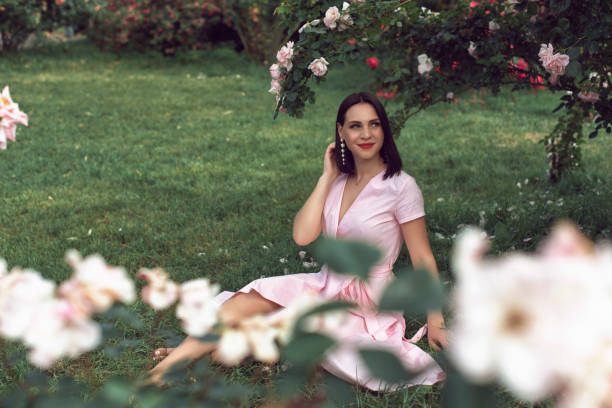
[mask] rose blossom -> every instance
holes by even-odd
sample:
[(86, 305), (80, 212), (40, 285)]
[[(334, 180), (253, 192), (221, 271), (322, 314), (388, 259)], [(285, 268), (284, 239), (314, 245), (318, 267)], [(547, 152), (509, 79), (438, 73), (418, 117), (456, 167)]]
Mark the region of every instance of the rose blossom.
[(569, 63), (570, 59), (568, 55), (557, 53), (553, 55), (553, 48), (552, 44), (541, 44), (541, 48), (538, 55), (545, 70), (551, 74), (549, 82), (555, 86), (558, 82), (558, 77), (565, 73), (565, 68)]
[(229, 328), (229, 329), (224, 330), (217, 345), (216, 352), (216, 356), (222, 363), (228, 366), (233, 366), (238, 364), (251, 353), (251, 349), (249, 343), (245, 334), (241, 330)]
[(42, 278), (39, 272), (32, 270), (22, 270), (18, 268), (13, 268), (11, 272), (0, 277), (0, 335), (12, 339), (19, 339), (23, 337), (31, 320), (36, 314), (40, 307), (39, 305), (53, 298), (55, 289), (55, 283), (46, 279)]
[[(496, 377), (515, 394), (521, 398), (533, 401), (548, 397), (561, 389), (561, 402), (571, 394), (575, 400), (581, 400), (573, 391), (587, 389), (598, 390), (598, 403), (593, 405), (571, 404), (566, 406), (600, 406), (605, 394), (596, 384), (607, 383), (604, 389), (608, 389), (612, 371), (612, 359), (601, 360), (601, 355), (612, 356), (612, 323), (600, 318), (602, 312), (612, 311), (612, 302), (609, 295), (612, 284), (609, 273), (612, 269), (612, 247), (596, 248), (578, 232), (574, 226), (563, 224), (555, 227), (538, 255), (515, 253), (496, 260), (483, 260), (487, 245), (480, 232), (473, 230), (464, 231), (458, 239), (453, 256), (453, 268), (458, 280), (453, 295), (455, 318), (449, 334), (449, 354), (462, 372), (475, 382), (488, 382)], [(599, 367), (592, 365), (597, 360)]]
[(147, 281), (148, 285), (143, 288), (141, 292), (141, 297), (143, 301), (149, 305), (155, 310), (163, 310), (175, 303), (178, 297), (178, 285), (167, 277), (169, 276), (160, 268), (151, 269), (141, 268), (137, 274), (138, 278)]
[(279, 66), (286, 68), (287, 71), (290, 71), (292, 67), (292, 63), (291, 61), (294, 52), (293, 48), (294, 44), (293, 41), (289, 41), (278, 51), (276, 56)]
[(100, 313), (109, 309), (115, 301), (120, 301), (126, 304), (134, 301), (136, 297), (134, 284), (123, 267), (110, 267), (100, 255), (94, 254), (83, 259), (77, 250), (69, 250), (66, 254), (66, 261), (70, 264), (74, 271), (72, 278), (62, 283), (58, 291), (61, 296), (74, 303), (82, 313), (87, 314), (94, 312)]
[(433, 64), (430, 58), (425, 54), (421, 54), (417, 56), (418, 62), (418, 73), (422, 75), (432, 70), (433, 68)]
[(366, 64), (372, 69), (374, 69), (378, 67), (379, 65), (379, 61), (377, 57), (369, 57), (371, 58), (366, 58)]
[(326, 11), (325, 16), (323, 20), (324, 24), (330, 29), (335, 29), (337, 25), (336, 21), (340, 18), (340, 13), (337, 7), (336, 6), (332, 6)]
[(281, 73), (280, 67), (279, 64), (275, 63), (270, 66), (269, 71), (272, 79), (277, 80), (281, 80), (283, 79)]
[(176, 316), (182, 321), (183, 329), (189, 336), (203, 336), (218, 322), (217, 315), (220, 305), (215, 298), (219, 291), (219, 285), (215, 284), (212, 286), (206, 278), (200, 278), (183, 283), (180, 288), (180, 302), (176, 310)]
[(475, 57), (474, 53), (475, 53), (476, 48), (477, 48), (474, 42), (470, 41), (468, 49), (468, 52), (470, 56)]
[(327, 71), (327, 66), (329, 63), (325, 60), (326, 59), (322, 57), (312, 61), (308, 66), (308, 68), (312, 71), (315, 76), (320, 76), (318, 77), (325, 75)]
[(80, 315), (68, 301), (64, 300), (53, 299), (41, 304), (29, 325), (24, 338), (24, 343), (31, 348), (28, 358), (31, 363), (42, 369), (47, 369), (60, 359), (66, 357), (75, 358), (83, 353), (95, 349), (101, 340), (101, 329), (96, 323)]
[(600, 100), (599, 99), (599, 93), (590, 91), (580, 91), (577, 96), (583, 101), (589, 103), (595, 103)]
[(271, 82), (271, 86), (268, 92), (275, 95), (278, 95), (282, 89), (282, 87), (279, 81), (273, 79)]
[(7, 141), (15, 141), (16, 128), (17, 124), (28, 125), (28, 118), (26, 114), (19, 110), (19, 106), (12, 100), (8, 86), (5, 86), (0, 95), (0, 149), (6, 150)]

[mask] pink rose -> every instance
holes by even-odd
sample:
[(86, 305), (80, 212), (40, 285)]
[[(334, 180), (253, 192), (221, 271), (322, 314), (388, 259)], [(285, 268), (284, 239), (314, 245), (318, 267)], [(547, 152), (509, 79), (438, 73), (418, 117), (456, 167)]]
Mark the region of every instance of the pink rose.
[(272, 94), (279, 94), (282, 89), (282, 87), (279, 81), (274, 79), (271, 82), (271, 87), (268, 92)]
[(553, 48), (552, 44), (541, 44), (541, 48), (538, 54), (540, 60), (543, 65), (547, 62), (544, 61), (547, 61), (551, 59), (553, 55)]
[(597, 92), (587, 91), (580, 91), (577, 96), (583, 101), (589, 103), (594, 103), (598, 101), (599, 101), (599, 95)]
[(548, 81), (555, 86), (558, 82), (558, 77), (565, 73), (565, 68), (569, 63), (569, 56), (564, 54), (557, 53), (553, 55), (553, 48), (552, 44), (542, 44), (538, 55), (543, 66), (545, 70), (551, 74), (551, 76)]
[(327, 66), (329, 63), (325, 60), (326, 59), (322, 57), (317, 59), (316, 59), (311, 62), (308, 67), (313, 73), (316, 76), (320, 76), (318, 77), (325, 75), (327, 71)]
[(272, 79), (277, 80), (281, 80), (283, 79), (281, 73), (280, 67), (279, 64), (272, 64), (269, 69)]
[(276, 57), (278, 62), (281, 67), (285, 67), (289, 72), (292, 66), (291, 60), (293, 56), (293, 52), (294, 52), (293, 48), (294, 42), (290, 41), (278, 51)]

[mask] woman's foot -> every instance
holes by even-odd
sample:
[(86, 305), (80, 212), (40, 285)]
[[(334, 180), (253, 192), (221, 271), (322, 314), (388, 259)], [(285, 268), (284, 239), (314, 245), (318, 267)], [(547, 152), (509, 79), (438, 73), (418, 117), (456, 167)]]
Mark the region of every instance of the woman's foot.
[(173, 351), (174, 351), (174, 348), (159, 348), (154, 351), (153, 356), (153, 360), (157, 362), (161, 361), (162, 360), (166, 357)]

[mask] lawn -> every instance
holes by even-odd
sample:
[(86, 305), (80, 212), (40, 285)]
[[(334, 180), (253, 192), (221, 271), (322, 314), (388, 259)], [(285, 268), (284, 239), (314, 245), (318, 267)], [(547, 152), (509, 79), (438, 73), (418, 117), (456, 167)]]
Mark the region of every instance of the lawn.
[[(0, 255), (12, 266), (30, 267), (59, 282), (71, 274), (62, 257), (72, 247), (84, 254), (100, 253), (112, 265), (123, 265), (133, 274), (141, 267), (162, 266), (177, 282), (204, 276), (232, 291), (258, 277), (317, 270), (305, 268), (297, 255), (301, 249), (291, 239), (292, 219), (313, 188), (322, 169), (322, 156), (326, 145), (333, 140), (337, 104), (349, 93), (368, 88), (369, 74), (367, 66), (332, 68), (326, 81), (317, 88), (317, 103), (308, 108), (302, 120), (281, 115), (273, 121), (274, 97), (268, 94), (269, 72), (226, 47), (168, 58), (152, 54), (112, 54), (98, 52), (86, 41), (27, 51), (0, 59), (0, 86), (9, 85), (13, 98), (30, 117), (30, 127), (19, 127), (16, 141), (0, 154)], [(452, 285), (449, 260), (453, 236), (463, 224), (481, 225), (495, 238), (492, 251), (533, 250), (557, 219), (572, 218), (591, 239), (610, 238), (612, 224), (611, 147), (607, 133), (584, 143), (583, 168), (553, 185), (547, 179), (544, 146), (537, 142), (554, 128), (558, 96), (545, 92), (502, 92), (497, 96), (477, 91), (460, 95), (454, 103), (438, 105), (410, 119), (397, 140), (405, 170), (416, 179), (425, 197), (429, 235), (444, 283)], [(94, 368), (85, 374), (79, 362), (61, 362), (54, 372), (71, 372), (96, 387), (115, 374), (135, 376), (151, 366), (151, 350), (168, 340), (145, 331), (129, 333), (146, 341), (112, 360), (100, 352), (93, 353)], [(438, 406), (438, 391), (426, 388), (376, 396), (358, 391), (355, 395), (355, 406)], [(239, 382), (249, 382), (257, 365), (227, 371), (227, 375)], [(132, 307), (149, 322), (154, 315), (140, 303)], [(0, 372), (0, 390), (9, 386), (6, 369)], [(178, 330), (177, 322), (166, 316), (161, 326)], [(23, 359), (15, 364), (17, 371), (26, 368)], [(405, 249), (398, 263), (408, 263)]]

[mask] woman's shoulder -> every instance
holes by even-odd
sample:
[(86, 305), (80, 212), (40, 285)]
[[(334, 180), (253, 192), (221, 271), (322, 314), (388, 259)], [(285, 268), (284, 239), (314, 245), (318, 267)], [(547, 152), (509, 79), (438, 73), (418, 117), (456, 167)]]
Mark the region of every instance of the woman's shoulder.
[(415, 179), (411, 176), (402, 170), (401, 171), (392, 176), (384, 180), (388, 186), (389, 190), (390, 190), (399, 194), (406, 191), (415, 190), (419, 190), (418, 186)]

